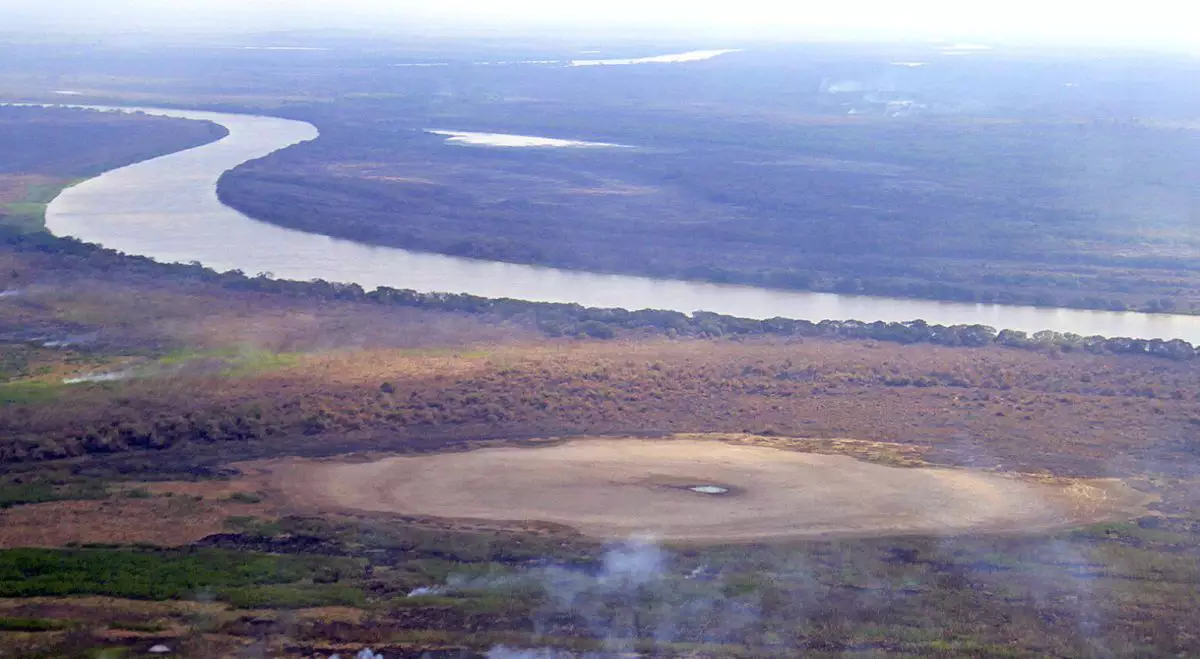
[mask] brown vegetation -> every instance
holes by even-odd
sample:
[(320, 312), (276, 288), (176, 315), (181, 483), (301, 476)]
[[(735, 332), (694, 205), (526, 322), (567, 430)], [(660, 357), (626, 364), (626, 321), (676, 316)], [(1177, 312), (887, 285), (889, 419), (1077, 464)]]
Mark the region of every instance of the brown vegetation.
[(0, 548), (31, 547), (58, 547), (74, 544), (148, 544), (167, 547), (184, 546), (212, 535), (230, 531), (229, 518), (248, 517), (271, 519), (277, 515), (278, 505), (252, 490), (249, 483), (233, 483), (218, 481), (201, 481), (192, 483), (167, 483), (125, 487), (104, 500), (59, 501), (15, 507), (0, 511)]
[(1105, 475), (1155, 464), (1170, 470), (1171, 461), (1196, 452), (1200, 401), (1191, 364), (1126, 357), (1077, 354), (1054, 357), (1001, 348), (957, 349), (820, 340), (660, 341), (630, 342), (556, 342), (434, 352), (385, 350), (338, 352), (299, 358), (283, 368), (230, 379), (219, 374), (152, 378), (70, 388), (71, 408), (40, 402), (8, 406), (0, 415), (0, 429), (8, 439), (0, 448), (9, 460), (162, 447), (189, 441), (220, 442), (289, 437), (290, 445), (330, 454), (348, 446), (392, 448), (490, 436), (639, 432), (747, 432), (816, 437), (855, 437), (870, 440), (931, 445), (930, 458), (938, 462), (1079, 475)]

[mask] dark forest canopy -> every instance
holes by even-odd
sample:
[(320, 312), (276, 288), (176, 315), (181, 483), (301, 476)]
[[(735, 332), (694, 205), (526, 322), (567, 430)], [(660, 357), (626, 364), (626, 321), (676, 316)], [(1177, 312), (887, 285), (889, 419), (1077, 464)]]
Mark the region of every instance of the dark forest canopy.
[[(284, 226), (364, 242), (468, 257), (575, 269), (783, 288), (973, 302), (1191, 313), (1199, 306), (1200, 246), (1192, 229), (1200, 200), (1190, 174), (1200, 162), (1200, 138), (1193, 133), (1139, 126), (1027, 121), (997, 125), (971, 120), (890, 121), (814, 119), (802, 129), (771, 126), (708, 125), (720, 142), (659, 122), (653, 136), (627, 134), (625, 142), (639, 145), (653, 139), (654, 147), (630, 149), (492, 149), (453, 146), (410, 126), (328, 127), (319, 139), (233, 170), (219, 182), (220, 199), (251, 216)], [(555, 134), (576, 135), (601, 119), (581, 110), (577, 126)], [(632, 132), (655, 118), (630, 110), (623, 118)]]
[[(1193, 63), (1148, 58), (1009, 52), (967, 57), (809, 44), (749, 50), (686, 66), (638, 67), (475, 66), (450, 58), (446, 66), (368, 68), (328, 83), (329, 100), (287, 103), (270, 112), (314, 122), (321, 138), (236, 169), (221, 180), (220, 198), (241, 211), (276, 224), (368, 243), (468, 257), (584, 270), (793, 289), (971, 302), (1178, 313), (1200, 313), (1200, 195), (1193, 176), (1200, 163), (1200, 136), (1193, 120), (1200, 108)], [(486, 148), (454, 146), (428, 129), (505, 133), (621, 144), (623, 149)]]
[(44, 175), (59, 178), (80, 178), (94, 176), (110, 169), (210, 142), (225, 136), (229, 132), (217, 124), (132, 113), (104, 112), (93, 110), (0, 105), (0, 175)]

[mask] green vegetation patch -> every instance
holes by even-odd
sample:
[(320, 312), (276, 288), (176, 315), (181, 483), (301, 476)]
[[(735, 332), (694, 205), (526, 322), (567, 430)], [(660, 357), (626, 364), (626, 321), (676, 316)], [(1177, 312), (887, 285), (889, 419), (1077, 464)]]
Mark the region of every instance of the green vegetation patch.
[(24, 233), (40, 232), (45, 230), (45, 212), (48, 205), (67, 185), (32, 185), (27, 188), (21, 201), (0, 204), (0, 225), (12, 228)]
[(137, 621), (120, 620), (107, 623), (110, 629), (136, 632), (147, 633), (157, 633), (165, 631), (169, 628), (169, 625), (162, 621)]
[(283, 534), (284, 530), (280, 522), (271, 522), (252, 516), (232, 516), (224, 519), (224, 526), (230, 530), (253, 537), (268, 538)]
[(0, 632), (36, 632), (57, 631), (71, 627), (68, 621), (41, 618), (30, 618), (0, 617)]
[(250, 504), (255, 504), (260, 503), (265, 499), (262, 495), (257, 493), (243, 492), (236, 492), (228, 497), (229, 501), (237, 503)]
[(0, 383), (0, 404), (24, 404), (48, 402), (56, 399), (60, 393), (61, 385), (57, 383), (41, 381), (17, 381), (19, 382)]
[(65, 184), (54, 184), (32, 185), (26, 188), (25, 196), (23, 202), (28, 204), (45, 206), (55, 199), (66, 187), (72, 186), (87, 179), (74, 179)]
[(46, 221), (44, 216), (46, 205), (20, 202), (0, 205), (0, 225), (14, 229), (22, 233), (31, 233), (44, 230)]
[[(283, 556), (213, 549), (153, 550), (97, 548), (93, 549), (17, 549), (0, 551), (0, 597), (98, 595), (147, 600), (163, 600), (207, 597), (247, 606), (287, 607), (362, 603), (363, 595), (349, 580), (361, 572), (358, 564), (348, 559), (313, 556)], [(318, 573), (333, 576), (332, 583), (314, 583), (311, 578)]]
[(353, 586), (344, 586), (325, 584), (289, 584), (227, 589), (222, 594), (221, 599), (239, 608), (252, 609), (256, 608), (293, 609), (337, 605), (361, 607), (366, 604), (364, 593), (361, 589)]
[(66, 500), (95, 500), (108, 498), (108, 491), (104, 484), (97, 481), (89, 481), (67, 484), (59, 484), (41, 480), (27, 483), (0, 482), (0, 509), (21, 505)]
[(28, 377), (30, 373), (31, 361), (34, 355), (34, 351), (26, 346), (0, 346), (0, 381), (8, 381)]
[(172, 352), (158, 359), (154, 366), (148, 369), (152, 372), (156, 368), (176, 368), (201, 365), (208, 363), (225, 375), (231, 377), (244, 377), (286, 368), (296, 364), (299, 355), (290, 353), (279, 353), (263, 350), (246, 350), (230, 349), (205, 351), (195, 350), (183, 350)]

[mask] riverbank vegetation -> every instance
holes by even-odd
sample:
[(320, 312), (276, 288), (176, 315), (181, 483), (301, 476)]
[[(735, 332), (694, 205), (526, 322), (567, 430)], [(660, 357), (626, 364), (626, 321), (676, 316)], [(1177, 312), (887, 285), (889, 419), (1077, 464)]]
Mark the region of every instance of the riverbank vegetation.
[(334, 301), (477, 315), (485, 322), (506, 322), (535, 327), (547, 336), (609, 339), (624, 333), (659, 334), (671, 337), (737, 337), (762, 336), (827, 337), (880, 340), (905, 344), (922, 343), (951, 346), (976, 347), (993, 344), (1025, 350), (1060, 352), (1082, 351), (1098, 354), (1123, 354), (1146, 355), (1180, 361), (1195, 359), (1199, 348), (1184, 340), (1140, 339), (1125, 337), (1083, 336), (1046, 330), (1031, 334), (981, 325), (931, 325), (920, 319), (904, 322), (833, 320), (812, 321), (783, 318), (755, 320), (708, 312), (685, 313), (662, 310), (638, 310), (590, 308), (575, 304), (533, 302), (511, 299), (494, 299), (464, 294), (430, 293), (384, 287), (365, 292), (361, 286), (316, 280), (305, 282), (275, 279), (264, 275), (249, 276), (239, 271), (217, 272), (197, 264), (161, 264), (142, 257), (130, 257), (74, 240), (0, 230), (0, 239), (20, 252), (66, 259), (59, 262), (80, 274), (119, 271), (142, 277), (164, 274), (198, 285), (209, 285), (227, 290), (263, 293), (313, 301)]

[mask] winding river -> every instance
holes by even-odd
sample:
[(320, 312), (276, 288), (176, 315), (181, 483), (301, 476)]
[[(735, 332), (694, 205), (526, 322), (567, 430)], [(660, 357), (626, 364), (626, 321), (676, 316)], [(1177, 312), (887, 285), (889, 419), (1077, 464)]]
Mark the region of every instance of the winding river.
[(1200, 345), (1200, 317), (938, 302), (789, 291), (590, 273), (476, 260), (366, 245), (283, 228), (257, 221), (219, 203), (215, 183), (224, 172), (244, 162), (318, 136), (317, 128), (307, 123), (270, 117), (156, 108), (120, 108), (124, 111), (214, 122), (228, 128), (228, 136), (215, 142), (113, 170), (65, 190), (46, 210), (49, 231), (165, 262), (198, 262), (218, 270), (239, 269), (251, 275), (265, 272), (279, 278), (357, 283), (368, 290), (378, 286), (581, 304), (594, 307), (655, 308), (688, 312), (703, 310), (752, 318), (842, 319), (904, 321), (918, 318), (941, 324), (982, 324), (1031, 332), (1046, 329), (1079, 334), (1189, 340)]

